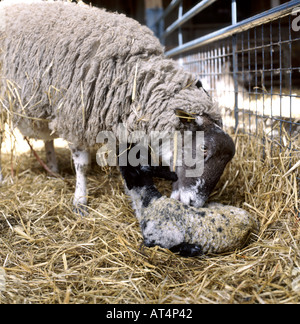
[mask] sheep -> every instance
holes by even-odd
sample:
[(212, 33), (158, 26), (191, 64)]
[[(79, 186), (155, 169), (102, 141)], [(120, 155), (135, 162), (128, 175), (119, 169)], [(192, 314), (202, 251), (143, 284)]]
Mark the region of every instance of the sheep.
[[(223, 205), (218, 203), (209, 203), (205, 207), (199, 208), (188, 206), (176, 200), (163, 196), (155, 187), (152, 179), (153, 173), (149, 168), (140, 167), (138, 168), (121, 168), (125, 183), (126, 190), (133, 199), (132, 203), (144, 238), (144, 244), (148, 247), (158, 246), (169, 249), (174, 252), (178, 252), (184, 256), (195, 256), (210, 253), (218, 254), (219, 253), (231, 252), (237, 249), (244, 247), (249, 240), (252, 234), (257, 234), (259, 227), (259, 223), (257, 219), (244, 210), (236, 207)], [(166, 172), (163, 177), (174, 181), (174, 174)], [(131, 179), (139, 179), (139, 181), (134, 181)], [(134, 177), (135, 172), (139, 175)]]
[[(73, 203), (75, 210), (83, 213), (87, 204), (87, 184), (86, 175), (90, 161), (89, 150), (96, 144), (99, 132), (106, 131), (118, 134), (120, 124), (125, 125), (128, 134), (140, 129), (146, 132), (157, 131), (182, 131), (205, 131), (205, 145), (196, 144), (196, 151), (203, 151), (205, 160), (203, 175), (189, 178), (184, 174), (185, 166), (176, 166), (176, 171), (179, 175), (178, 181), (174, 185), (174, 198), (195, 206), (202, 206), (220, 177), (227, 163), (232, 159), (235, 150), (233, 141), (222, 129), (221, 115), (218, 107), (191, 73), (185, 72), (175, 61), (164, 58), (164, 49), (148, 28), (121, 14), (112, 13), (90, 6), (81, 6), (61, 1), (46, 1), (18, 4), (4, 0), (0, 4), (0, 12), (5, 21), (5, 28), (0, 29), (0, 65), (2, 65), (0, 91), (2, 111), (13, 115), (14, 124), (25, 136), (45, 140), (49, 166), (57, 172), (57, 163), (54, 153), (53, 140), (59, 136), (69, 142), (76, 171), (76, 186)], [(170, 164), (175, 166), (175, 157), (172, 149), (161, 154), (171, 160)], [(11, 112), (11, 100), (14, 108)]]

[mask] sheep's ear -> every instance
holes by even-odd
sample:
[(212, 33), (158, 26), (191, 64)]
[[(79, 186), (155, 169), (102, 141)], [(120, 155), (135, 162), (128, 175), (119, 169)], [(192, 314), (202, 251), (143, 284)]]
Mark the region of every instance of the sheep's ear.
[(201, 80), (198, 79), (196, 83), (197, 84), (195, 84), (198, 89), (203, 88), (203, 84), (202, 84)]
[(188, 113), (183, 110), (179, 109), (175, 109), (175, 113), (178, 118), (179, 118), (182, 123), (190, 123), (194, 121), (195, 121), (196, 117), (195, 115), (191, 114)]

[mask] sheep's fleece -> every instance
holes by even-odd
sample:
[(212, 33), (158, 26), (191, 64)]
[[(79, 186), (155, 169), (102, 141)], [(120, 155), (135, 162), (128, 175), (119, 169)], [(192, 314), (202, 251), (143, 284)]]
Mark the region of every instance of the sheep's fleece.
[(176, 200), (165, 197), (162, 197), (157, 199), (153, 199), (148, 207), (139, 209), (138, 217), (146, 246), (158, 245), (164, 248), (172, 248), (178, 246), (183, 243), (200, 246), (202, 253), (221, 253), (233, 251), (242, 248), (249, 240), (251, 233), (257, 233), (259, 226), (258, 221), (246, 211), (240, 208), (214, 203), (209, 204), (204, 208), (196, 208), (187, 206)]
[[(5, 19), (4, 28), (0, 29), (0, 67), (2, 62), (2, 90), (15, 88), (13, 92), (15, 97), (15, 125), (20, 127), (22, 116), (26, 115), (27, 128), (43, 128), (54, 137), (61, 137), (79, 147), (86, 148), (94, 145), (98, 133), (104, 130), (117, 132), (119, 123), (124, 123), (129, 131), (137, 129), (146, 131), (157, 130), (172, 131), (181, 127), (179, 119), (175, 114), (174, 109), (178, 108), (197, 115), (207, 114), (214, 120), (219, 122), (221, 118), (219, 110), (202, 88), (198, 89), (193, 75), (184, 71), (173, 61), (164, 58), (163, 49), (158, 40), (148, 28), (121, 14), (112, 13), (96, 8), (58, 1), (46, 1), (29, 4), (15, 4), (9, 5), (9, 1), (0, 2), (1, 17)], [(7, 87), (8, 81), (13, 82), (13, 86)], [(35, 118), (46, 119), (44, 123)], [(7, 100), (8, 96), (2, 95)]]

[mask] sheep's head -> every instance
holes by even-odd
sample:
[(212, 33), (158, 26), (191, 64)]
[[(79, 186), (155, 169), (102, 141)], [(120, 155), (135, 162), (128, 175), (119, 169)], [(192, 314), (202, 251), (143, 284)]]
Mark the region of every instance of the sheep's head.
[(202, 131), (204, 132), (204, 142), (198, 143), (193, 136), (192, 143), (192, 149), (193, 153), (203, 150), (204, 164), (202, 175), (194, 177), (187, 176), (187, 171), (193, 167), (189, 168), (184, 161), (185, 157), (184, 156), (182, 166), (177, 166), (176, 171), (178, 179), (173, 185), (173, 191), (171, 197), (180, 201), (185, 204), (197, 207), (202, 207), (219, 180), (227, 164), (233, 157), (235, 153), (235, 146), (233, 141), (229, 135), (225, 133), (218, 122), (214, 121), (205, 115), (201, 116), (195, 116), (188, 114), (181, 110), (177, 110), (176, 113), (178, 117), (184, 125), (184, 130), (193, 132)]

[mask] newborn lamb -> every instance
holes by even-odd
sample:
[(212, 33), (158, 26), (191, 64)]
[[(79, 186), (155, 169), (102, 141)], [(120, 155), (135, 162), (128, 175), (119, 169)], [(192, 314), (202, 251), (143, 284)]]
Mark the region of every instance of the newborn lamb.
[[(254, 217), (244, 210), (240, 208), (214, 203), (209, 204), (204, 208), (197, 208), (185, 205), (179, 201), (162, 196), (155, 188), (152, 181), (152, 176), (156, 174), (151, 167), (142, 167), (138, 168), (132, 168), (130, 172), (124, 168), (120, 168), (126, 182), (127, 188), (133, 200), (133, 207), (136, 212), (144, 239), (145, 245), (149, 247), (157, 245), (161, 247), (166, 248), (186, 256), (192, 256), (209, 253), (222, 253), (231, 251), (242, 248), (249, 240), (251, 233), (257, 233), (258, 229), (258, 222)], [(165, 179), (174, 180), (172, 174), (165, 174)]]

